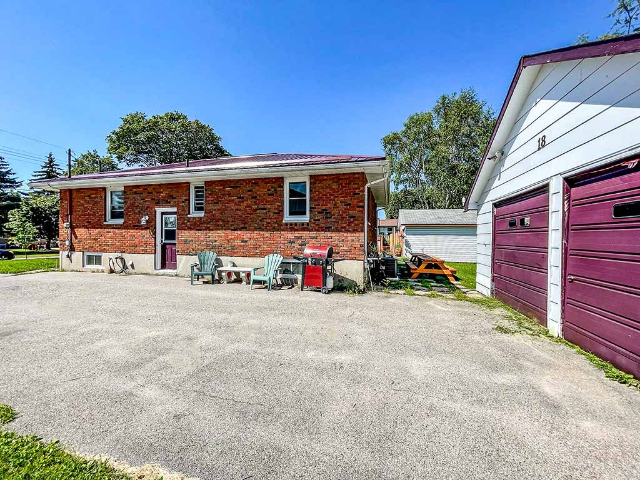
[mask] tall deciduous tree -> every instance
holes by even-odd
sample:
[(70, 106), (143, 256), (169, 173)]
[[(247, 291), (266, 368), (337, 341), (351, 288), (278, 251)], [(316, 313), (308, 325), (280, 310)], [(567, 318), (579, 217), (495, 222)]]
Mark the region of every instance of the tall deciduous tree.
[[(612, 0), (615, 6), (614, 10), (606, 17), (613, 20), (611, 28), (608, 32), (595, 39), (598, 40), (604, 40), (634, 33), (640, 32), (640, 0)], [(576, 40), (576, 44), (588, 43), (590, 40), (588, 32), (580, 35)]]
[(108, 143), (107, 151), (128, 166), (147, 166), (159, 164), (167, 164), (197, 159), (212, 158), (230, 155), (221, 145), (221, 137), (217, 135), (211, 127), (196, 120), (189, 120), (185, 114), (176, 111), (154, 116), (147, 118), (146, 114), (141, 112), (131, 113), (122, 118), (122, 124), (108, 135), (106, 139)]
[(388, 218), (396, 218), (400, 208), (462, 208), (464, 198), (469, 191), (495, 124), (494, 112), (480, 99), (474, 89), (465, 89), (458, 94), (442, 95), (431, 111), (413, 114), (406, 121), (402, 130), (390, 133), (381, 140), (387, 157), (391, 160), (391, 180), (395, 189), (392, 193), (387, 213)]
[(9, 212), (8, 217), (9, 221), (6, 223), (5, 227), (10, 231), (13, 242), (25, 248), (27, 248), (29, 244), (35, 240), (37, 235), (37, 229), (24, 214), (24, 213), (20, 207)]
[(95, 149), (92, 151), (88, 151), (80, 155), (80, 156), (73, 160), (71, 171), (72, 175), (90, 174), (93, 173), (117, 170), (119, 169), (117, 161), (111, 156), (101, 157)]
[[(24, 244), (26, 238), (29, 243), (37, 238), (47, 239), (46, 249), (51, 249), (51, 240), (58, 238), (59, 195), (44, 195), (40, 193), (32, 192), (27, 197), (22, 199), (19, 207), (9, 212), (9, 222), (6, 223), (6, 228), (9, 229), (14, 238), (22, 238), (19, 243)], [(35, 230), (33, 231), (25, 225), (31, 225)], [(26, 236), (22, 232), (30, 232)]]
[(8, 213), (19, 206), (21, 197), (17, 190), (21, 186), (21, 182), (17, 180), (17, 177), (6, 161), (5, 158), (0, 156), (0, 236), (3, 236), (5, 231), (4, 226), (8, 219)]

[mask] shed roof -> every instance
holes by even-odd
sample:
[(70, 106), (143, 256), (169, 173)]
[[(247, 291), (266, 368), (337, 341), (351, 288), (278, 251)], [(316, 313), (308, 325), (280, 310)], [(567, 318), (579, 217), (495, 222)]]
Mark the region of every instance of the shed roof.
[(477, 217), (476, 211), (466, 211), (463, 209), (429, 209), (407, 210), (400, 209), (399, 214), (399, 224), (404, 226), (411, 225), (476, 225)]
[(397, 227), (398, 223), (398, 219), (378, 219), (378, 226), (381, 227)]

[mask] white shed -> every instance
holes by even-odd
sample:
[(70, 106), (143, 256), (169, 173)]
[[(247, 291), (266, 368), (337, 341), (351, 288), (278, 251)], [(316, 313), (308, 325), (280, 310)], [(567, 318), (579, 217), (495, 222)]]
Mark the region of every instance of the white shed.
[(477, 210), (477, 289), (485, 295), (493, 295), (524, 313), (536, 318), (554, 334), (563, 336), (640, 378), (640, 137), (640, 34), (525, 56), (521, 58), (467, 202), (466, 208)]
[(418, 253), (422, 253), (435, 256), (446, 261), (476, 263), (476, 211), (465, 211), (461, 209), (424, 209), (422, 210), (400, 210), (398, 220), (399, 227), (403, 236), (403, 255), (408, 256)]

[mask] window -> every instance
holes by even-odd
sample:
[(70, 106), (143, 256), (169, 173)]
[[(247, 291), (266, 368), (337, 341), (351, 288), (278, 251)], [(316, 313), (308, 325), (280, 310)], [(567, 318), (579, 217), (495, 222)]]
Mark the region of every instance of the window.
[(196, 216), (200, 216), (204, 215), (205, 205), (205, 186), (201, 185), (191, 184), (190, 201), (190, 214)]
[(176, 243), (177, 237), (177, 215), (173, 214), (163, 214), (163, 220), (162, 239), (163, 243)]
[(84, 268), (103, 268), (102, 261), (102, 253), (92, 253), (84, 252)]
[(118, 223), (122, 223), (124, 220), (124, 190), (120, 189), (107, 189), (107, 206), (106, 210), (107, 214), (106, 222)]
[(633, 201), (629, 202), (616, 204), (613, 206), (612, 213), (613, 218), (623, 218), (640, 217), (640, 201)]
[(293, 178), (285, 180), (285, 194), (284, 217), (284, 221), (295, 222), (309, 222), (309, 179), (308, 178), (297, 179)]

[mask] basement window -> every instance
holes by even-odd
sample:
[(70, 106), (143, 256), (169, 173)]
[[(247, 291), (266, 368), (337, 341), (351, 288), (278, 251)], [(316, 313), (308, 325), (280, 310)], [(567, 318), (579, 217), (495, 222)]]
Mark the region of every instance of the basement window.
[(202, 184), (191, 184), (190, 191), (190, 215), (195, 216), (203, 216), (205, 208), (205, 186)]
[(107, 192), (106, 198), (107, 202), (106, 209), (107, 216), (106, 221), (112, 223), (123, 223), (124, 219), (124, 190), (121, 188), (116, 189), (108, 188), (106, 194)]
[(102, 253), (94, 253), (84, 252), (84, 268), (103, 268), (102, 259)]
[(289, 178), (285, 179), (284, 222), (309, 222), (309, 177), (303, 178)]

